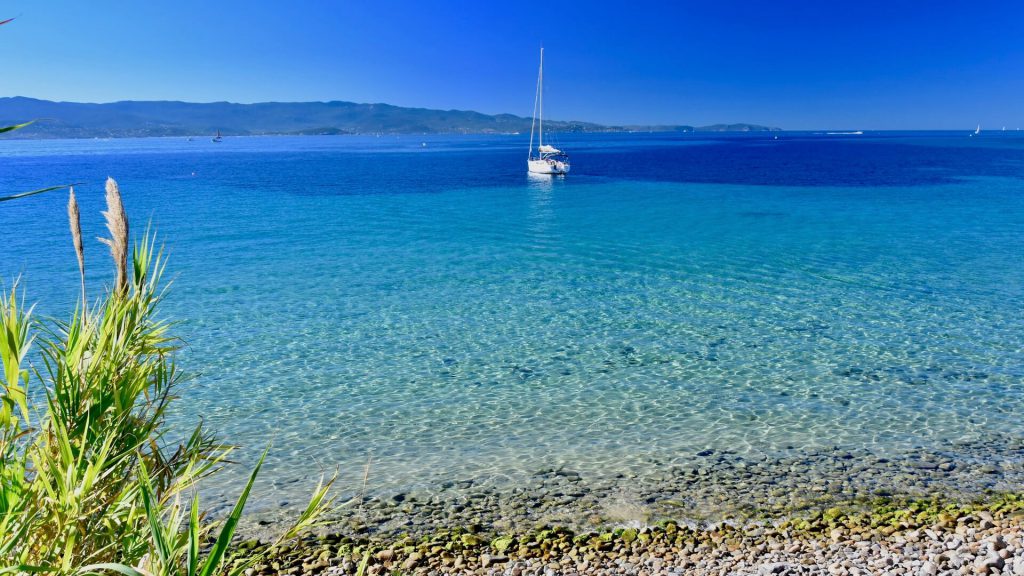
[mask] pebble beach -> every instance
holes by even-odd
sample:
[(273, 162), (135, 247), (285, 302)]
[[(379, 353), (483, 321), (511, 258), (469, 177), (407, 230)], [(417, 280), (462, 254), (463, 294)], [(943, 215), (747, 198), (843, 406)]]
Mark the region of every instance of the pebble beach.
[(377, 539), (326, 535), (272, 551), (270, 559), (247, 570), (247, 574), (302, 574), (349, 575), (361, 570), (366, 574), (461, 574), (483, 576), (621, 575), (651, 576), (752, 574), (876, 574), (880, 575), (995, 574), (1024, 575), (1024, 499), (1002, 495), (980, 504), (964, 505), (919, 501), (897, 506), (877, 506), (870, 511), (848, 512), (837, 507), (809, 517), (737, 527), (724, 524), (696, 529), (670, 522), (639, 528), (620, 528), (608, 531), (574, 532), (565, 528), (549, 527), (518, 535), (496, 535), (471, 527), (439, 531), (429, 536)]
[[(686, 465), (662, 467), (663, 474), (594, 481), (565, 468), (540, 470), (528, 482), (504, 491), (470, 479), (444, 483), (439, 491), (403, 492), (354, 499), (317, 535), (297, 544), (270, 549), (268, 559), (247, 570), (248, 576), (277, 574), (326, 575), (462, 574), (480, 576), (635, 575), (639, 576), (803, 574), (870, 575), (1007, 574), (1024, 575), (1024, 497), (1014, 490), (1022, 483), (1024, 444), (994, 435), (982, 443), (959, 443), (943, 454), (909, 453), (900, 458), (882, 457), (865, 450), (795, 451), (773, 459), (751, 459), (728, 451), (696, 453)], [(263, 519), (263, 527), (247, 526), (248, 533), (270, 536), (276, 523)], [(258, 538), (245, 542), (243, 553), (266, 549)]]

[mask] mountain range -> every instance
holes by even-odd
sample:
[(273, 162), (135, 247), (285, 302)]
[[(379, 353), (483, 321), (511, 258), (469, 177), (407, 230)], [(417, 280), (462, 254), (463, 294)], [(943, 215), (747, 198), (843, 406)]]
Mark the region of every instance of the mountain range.
[[(238, 135), (421, 133), (507, 133), (530, 131), (531, 119), (510, 114), (489, 115), (471, 111), (399, 107), (387, 104), (366, 104), (340, 101), (320, 102), (274, 102), (243, 104), (225, 102), (193, 103), (174, 101), (122, 101), (110, 103), (57, 102), (23, 97), (0, 97), (0, 127), (35, 119), (33, 124), (21, 130), (8, 133), (9, 137), (32, 138), (71, 138), (211, 135), (218, 131), (225, 136)], [(719, 124), (701, 127), (682, 125), (648, 125), (610, 126), (590, 122), (545, 120), (546, 130), (562, 132), (695, 131), (767, 131), (780, 129), (750, 124)]]

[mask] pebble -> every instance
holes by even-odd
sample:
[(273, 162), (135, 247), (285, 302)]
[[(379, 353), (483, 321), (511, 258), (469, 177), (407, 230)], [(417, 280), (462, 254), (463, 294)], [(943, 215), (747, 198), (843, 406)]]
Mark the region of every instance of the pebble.
[(504, 563), (508, 561), (508, 557), (499, 555), (491, 555), (485, 554), (480, 556), (480, 563), (483, 568), (487, 568), (493, 564), (499, 564)]

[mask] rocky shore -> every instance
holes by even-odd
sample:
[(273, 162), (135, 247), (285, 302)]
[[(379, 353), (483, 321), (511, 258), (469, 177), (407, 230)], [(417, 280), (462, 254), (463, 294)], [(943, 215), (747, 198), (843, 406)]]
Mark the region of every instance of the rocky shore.
[[(270, 552), (268, 557), (247, 570), (247, 576), (278, 574), (339, 576), (359, 573), (375, 576), (400, 574), (555, 575), (632, 574), (650, 576), (689, 574), (1024, 574), (1024, 441), (998, 436), (968, 443), (949, 444), (948, 450), (879, 455), (864, 449), (794, 450), (769, 457), (708, 450), (671, 462), (651, 462), (647, 474), (589, 477), (566, 468), (540, 470), (512, 486), (495, 485), (483, 479), (445, 480), (428, 489), (369, 495), (352, 501), (321, 533), (293, 546), (269, 550), (259, 544), (260, 530), (249, 530), (243, 556)], [(274, 520), (263, 519), (264, 529), (273, 533)]]
[[(967, 502), (985, 494), (1016, 492), (1024, 485), (1024, 441), (995, 435), (977, 442), (952, 444), (945, 451), (877, 454), (864, 449), (793, 450), (769, 456), (742, 455), (733, 452), (708, 450), (680, 457), (678, 461), (650, 461), (643, 473), (593, 476), (567, 468), (544, 468), (511, 483), (495, 483), (482, 478), (442, 479), (427, 488), (369, 494), (342, 510), (330, 530), (356, 536), (398, 537), (427, 535), (454, 526), (486, 526), (499, 533), (520, 533), (545, 525), (566, 527), (580, 533), (606, 526), (646, 526), (673, 519), (696, 525), (723, 523), (743, 525), (838, 507), (854, 507), (878, 498), (921, 499), (939, 493), (950, 501)], [(246, 526), (247, 536), (266, 539), (280, 522), (290, 517), (293, 508), (282, 506), (258, 517), (264, 526)]]
[(959, 504), (931, 499), (896, 503), (882, 498), (861, 509), (833, 508), (806, 516), (739, 526), (720, 524), (697, 528), (668, 521), (649, 526), (580, 531), (548, 526), (524, 533), (502, 534), (474, 525), (403, 537), (322, 535), (279, 549), (264, 550), (256, 541), (242, 543), (242, 557), (262, 550), (270, 554), (245, 572), (249, 576), (279, 574), (340, 576), (361, 573), (373, 576), (400, 574), (454, 574), (528, 576), (631, 574), (642, 576), (670, 576), (684, 574), (923, 574), (1009, 574), (1024, 576), (1024, 496), (1003, 493), (974, 504)]

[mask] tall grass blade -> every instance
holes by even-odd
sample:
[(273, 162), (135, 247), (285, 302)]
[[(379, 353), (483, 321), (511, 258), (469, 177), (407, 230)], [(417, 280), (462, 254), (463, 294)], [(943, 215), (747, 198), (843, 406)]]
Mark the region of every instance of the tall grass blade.
[(371, 556), (371, 550), (367, 549), (358, 567), (356, 572), (356, 576), (365, 576), (367, 569)]
[(13, 419), (14, 406), (19, 407), (25, 425), (29, 422), (27, 387), (28, 372), (22, 369), (22, 364), (34, 339), (29, 333), (32, 309), (25, 310), (23, 299), (20, 303), (16, 282), (8, 296), (0, 292), (0, 360), (2, 364), (4, 381), (3, 385), (2, 406), (0, 406), (0, 424), (6, 433), (10, 430), (14, 435), (18, 434), (18, 425)]
[(191, 506), (189, 528), (188, 527), (189, 544), (187, 562), (187, 576), (197, 576), (199, 565), (199, 535), (200, 537), (199, 515), (198, 511), (199, 507), (198, 493), (194, 493)]
[(22, 564), (15, 566), (0, 568), (0, 574), (4, 574), (11, 573), (15, 574), (32, 573), (48, 573), (56, 571), (53, 567), (45, 566), (40, 566), (24, 564)]
[(171, 565), (173, 560), (170, 545), (165, 538), (159, 510), (154, 500), (153, 487), (144, 460), (140, 459), (140, 471), (139, 475), (141, 483), (140, 487), (143, 504), (150, 527), (150, 533), (153, 543), (162, 565), (166, 567)]
[[(35, 120), (11, 126), (0, 127), (0, 133), (4, 133), (20, 129), (28, 126), (35, 122)], [(14, 19), (8, 19), (0, 23), (0, 25), (4, 24)]]
[(70, 184), (55, 186), (45, 188), (17, 194), (0, 197), (0, 202), (10, 201), (43, 193), (66, 188), (73, 186)]
[(325, 482), (322, 477), (306, 507), (290, 528), (280, 537), (279, 541), (285, 541), (297, 537), (304, 532), (323, 523), (323, 518), (330, 512), (336, 509), (336, 497), (327, 497), (337, 478), (337, 473)]
[(250, 476), (248, 481), (235, 506), (226, 520), (216, 541), (208, 556), (200, 573), (201, 576), (212, 576), (218, 568), (228, 548), (255, 480), (269, 450), (269, 446), (261, 456)]
[(83, 566), (76, 574), (83, 575), (100, 575), (106, 572), (116, 572), (128, 576), (152, 576), (148, 572), (144, 572), (123, 564), (117, 563), (99, 563)]

